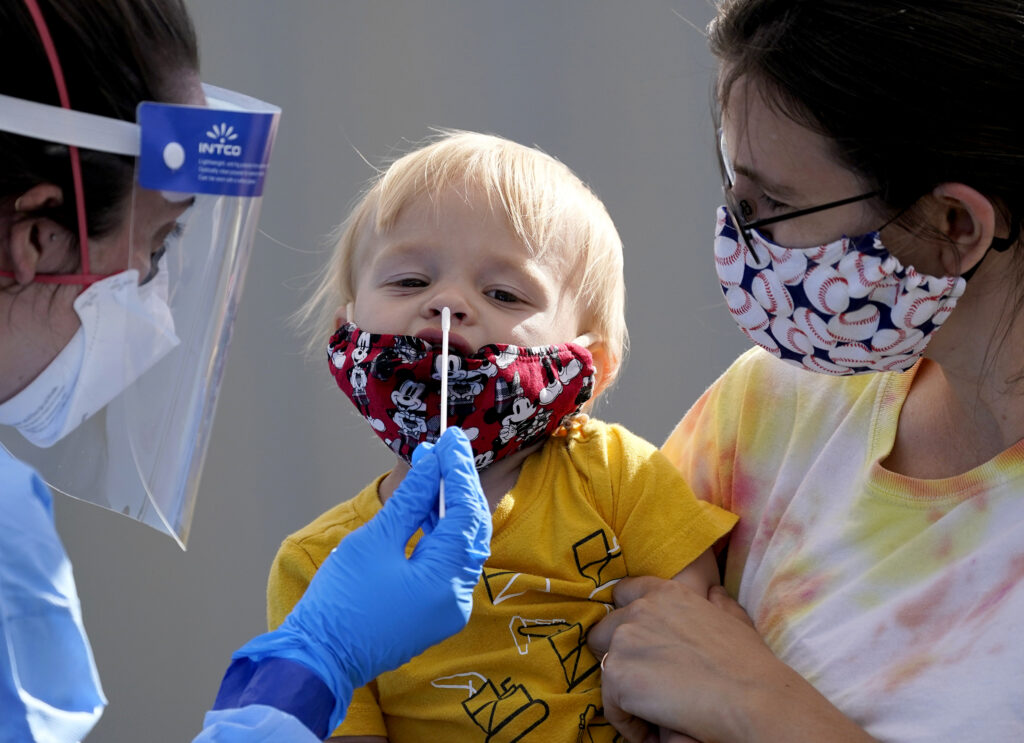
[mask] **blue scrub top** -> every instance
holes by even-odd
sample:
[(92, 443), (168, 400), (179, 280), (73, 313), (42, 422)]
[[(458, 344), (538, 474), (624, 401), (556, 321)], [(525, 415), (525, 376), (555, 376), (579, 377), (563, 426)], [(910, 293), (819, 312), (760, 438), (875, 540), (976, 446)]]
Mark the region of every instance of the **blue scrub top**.
[[(36, 473), (0, 448), (0, 743), (31, 741), (38, 743), (73, 743), (82, 740), (97, 722), (106, 703), (85, 630), (70, 564), (54, 525), (51, 493)], [(267, 743), (283, 741), (306, 743), (321, 740), (295, 717), (272, 706), (253, 704), (208, 712), (203, 730), (194, 743)]]
[(71, 567), (53, 522), (51, 493), (35, 472), (0, 448), (0, 741), (80, 741), (94, 725), (106, 704), (84, 627)]

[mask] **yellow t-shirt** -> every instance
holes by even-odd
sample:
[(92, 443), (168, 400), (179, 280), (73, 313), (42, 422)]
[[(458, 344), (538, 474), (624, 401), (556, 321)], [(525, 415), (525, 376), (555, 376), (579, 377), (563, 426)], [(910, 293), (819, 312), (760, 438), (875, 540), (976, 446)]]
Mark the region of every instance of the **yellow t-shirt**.
[[(673, 576), (732, 529), (734, 515), (696, 499), (673, 465), (655, 447), (621, 427), (592, 420), (565, 438), (553, 438), (525, 461), (516, 484), (495, 510), (492, 552), (474, 593), (474, 611), (465, 629), (355, 693), (345, 719), (335, 735), (386, 735), (392, 743), (427, 740), (460, 741), (513, 740), (555, 741), (615, 741), (615, 730), (601, 717), (600, 664), (585, 645), (587, 630), (609, 612), (613, 585), (625, 575)], [(339, 505), (284, 541), (272, 568), (268, 588), (269, 627), (276, 628), (299, 599), (316, 569), (340, 540), (379, 511), (378, 479), (354, 498)]]

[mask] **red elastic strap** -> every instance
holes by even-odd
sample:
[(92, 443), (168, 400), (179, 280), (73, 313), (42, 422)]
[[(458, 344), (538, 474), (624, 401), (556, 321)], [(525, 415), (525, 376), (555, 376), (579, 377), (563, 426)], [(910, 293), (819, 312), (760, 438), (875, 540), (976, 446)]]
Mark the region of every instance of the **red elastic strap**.
[[(82, 271), (76, 276), (80, 280), (57, 281), (58, 277), (54, 276), (49, 279), (48, 283), (85, 283), (82, 279), (91, 276), (90, 269), (84, 196), (78, 147), (68, 145), (69, 150), (75, 196), (82, 261)], [(34, 21), (42, 43), (48, 58), (62, 107), (70, 110), (71, 106), (62, 70), (56, 49), (42, 13), (36, 0), (24, 0)], [(41, 276), (34, 279), (38, 281), (47, 281)], [(87, 283), (93, 283), (94, 279)]]

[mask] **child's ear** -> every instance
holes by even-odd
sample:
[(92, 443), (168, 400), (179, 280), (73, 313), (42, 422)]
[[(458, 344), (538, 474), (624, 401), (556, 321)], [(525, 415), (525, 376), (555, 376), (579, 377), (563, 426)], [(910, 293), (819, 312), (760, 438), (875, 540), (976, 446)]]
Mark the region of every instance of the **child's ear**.
[(593, 397), (597, 397), (609, 387), (615, 379), (619, 370), (620, 360), (617, 356), (613, 356), (603, 342), (598, 342), (589, 348), (594, 359), (596, 380)]
[(352, 321), (353, 303), (349, 301), (347, 304), (338, 308), (334, 315), (334, 330), (337, 331), (342, 325)]
[(15, 218), (10, 229), (8, 244), (10, 267), (18, 283), (23, 285), (31, 282), (39, 269), (39, 264), (44, 261), (44, 254), (54, 254), (54, 259), (47, 262), (52, 263), (62, 260), (64, 256), (56, 256), (55, 251), (67, 249), (70, 234), (60, 225), (48, 218), (40, 216), (32, 216), (33, 212), (46, 208), (58, 206), (62, 203), (62, 193), (60, 188), (52, 184), (40, 184), (23, 193), (14, 203)]
[(604, 342), (600, 340), (589, 340), (597, 337), (590, 334), (577, 338), (576, 342), (586, 347), (591, 354), (595, 368), (595, 387), (592, 399), (601, 394), (614, 380), (618, 371), (620, 360), (611, 354)]

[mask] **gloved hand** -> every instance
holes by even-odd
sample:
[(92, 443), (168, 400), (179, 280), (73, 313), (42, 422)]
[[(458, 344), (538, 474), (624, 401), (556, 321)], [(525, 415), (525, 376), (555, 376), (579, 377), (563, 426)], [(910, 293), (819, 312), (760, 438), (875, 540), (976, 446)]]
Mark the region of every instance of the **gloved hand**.
[[(247, 657), (257, 661), (274, 656), (300, 662), (315, 671), (333, 691), (337, 702), (329, 730), (333, 730), (350, 701), (352, 691), (462, 629), (470, 617), (473, 591), (488, 555), (492, 528), (490, 512), (479, 481), (469, 443), (461, 429), (449, 428), (434, 447), (421, 443), (414, 452), (413, 467), (376, 517), (343, 540), (317, 571), (306, 592), (279, 628), (253, 639), (234, 654), (234, 658)], [(406, 559), (404, 546), (437, 506), (440, 478), (445, 482), (446, 515), (419, 542), (410, 558)]]

